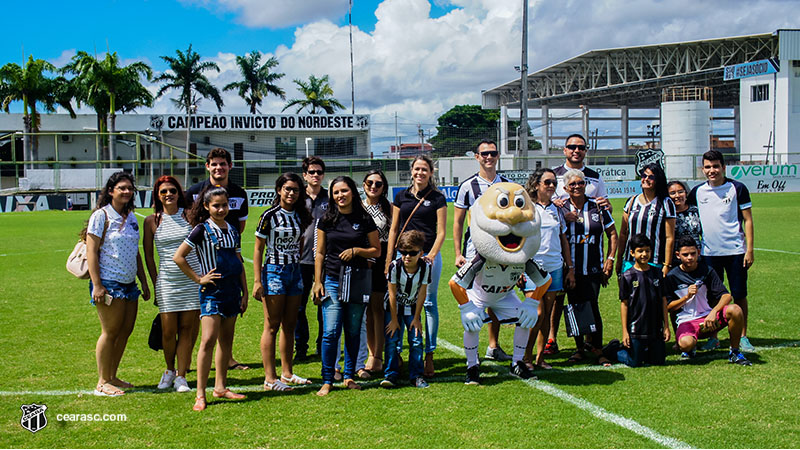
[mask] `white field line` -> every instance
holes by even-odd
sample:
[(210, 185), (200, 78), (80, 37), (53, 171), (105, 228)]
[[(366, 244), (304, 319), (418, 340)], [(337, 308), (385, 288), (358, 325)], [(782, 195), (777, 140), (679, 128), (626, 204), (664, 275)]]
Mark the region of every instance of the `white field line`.
[(58, 249), (54, 250), (44, 250), (27, 252), (9, 253), (0, 254), (0, 257), (10, 256), (27, 255), (47, 253), (60, 252), (65, 252), (70, 251), (72, 250), (62, 249)]
[(754, 250), (769, 252), (780, 253), (785, 254), (796, 255), (800, 255), (800, 252), (796, 252), (780, 250), (772, 249), (758, 248), (754, 248)]
[[(566, 392), (548, 383), (538, 380), (520, 380), (529, 386), (544, 392), (589, 413), (595, 417), (618, 426), (619, 426), (668, 448), (693, 448), (685, 442), (661, 434), (631, 419), (615, 414), (589, 402)], [(464, 355), (464, 350), (440, 338), (438, 344), (450, 351), (462, 355)]]

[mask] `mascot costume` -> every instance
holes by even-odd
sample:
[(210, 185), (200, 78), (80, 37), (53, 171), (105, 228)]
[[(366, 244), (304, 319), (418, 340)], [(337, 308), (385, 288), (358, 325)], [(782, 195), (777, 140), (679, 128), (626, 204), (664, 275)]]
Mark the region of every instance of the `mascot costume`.
[[(550, 285), (551, 278), (532, 258), (539, 249), (541, 221), (528, 194), (523, 187), (516, 183), (502, 182), (491, 185), (470, 208), (470, 232), (476, 251), (475, 257), (462, 266), (449, 282), (453, 294), (460, 306), (462, 323), (465, 330), (463, 342), (467, 361), (467, 384), (479, 384), (479, 369), (478, 350), (480, 328), (489, 320), (486, 309), (490, 307), (502, 323), (516, 323), (511, 373), (522, 378), (530, 378), (534, 375), (522, 360), (531, 329), (537, 322), (539, 301)], [(514, 289), (523, 274), (536, 285), (532, 300), (520, 301)]]

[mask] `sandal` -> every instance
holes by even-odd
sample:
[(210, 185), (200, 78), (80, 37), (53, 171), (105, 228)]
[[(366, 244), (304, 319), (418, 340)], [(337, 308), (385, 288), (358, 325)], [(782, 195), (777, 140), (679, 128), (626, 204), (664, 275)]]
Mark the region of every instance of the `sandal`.
[(196, 399), (195, 403), (192, 408), (195, 411), (201, 411), (205, 410), (207, 406), (206, 399), (205, 397), (196, 397)]
[(524, 360), (521, 361), (531, 370), (534, 370), (534, 365), (531, 361), (522, 359)]
[(226, 388), (223, 392), (219, 392), (215, 390), (212, 390), (212, 395), (216, 398), (222, 398), (234, 400), (238, 400), (246, 398), (244, 394), (235, 393), (229, 389)]
[(125, 392), (121, 390), (115, 386), (109, 383), (103, 384), (98, 384), (95, 389), (93, 393), (95, 396), (108, 397), (118, 397), (124, 395)]
[(552, 366), (544, 361), (543, 360), (541, 364), (536, 364), (535, 367), (536, 370), (548, 370), (552, 369)]
[(228, 367), (228, 370), (248, 370), (251, 368), (250, 367), (244, 364), (238, 362)]
[(383, 369), (383, 362), (381, 358), (373, 357), (375, 356), (370, 356), (367, 362), (365, 369), (369, 372), (381, 372)]
[(558, 353), (559, 351), (558, 345), (556, 341), (549, 339), (547, 342), (543, 351), (543, 354), (548, 355), (553, 355)]
[(360, 379), (364, 380), (368, 380), (372, 378), (372, 374), (368, 371), (365, 369), (360, 369), (357, 371), (357, 375)]
[(110, 382), (109, 383), (117, 387), (122, 390), (126, 389), (130, 389), (134, 388), (134, 385), (118, 378), (115, 378)]
[(576, 351), (568, 358), (567, 362), (572, 363), (577, 363), (583, 361), (584, 357), (581, 351)]
[(311, 384), (311, 381), (305, 378), (299, 376), (295, 374), (293, 374), (289, 377), (281, 376), (281, 381), (284, 383), (289, 384), (306, 385)]
[(263, 386), (265, 391), (290, 391), (294, 389), (280, 380), (276, 380), (273, 382), (269, 382), (265, 381)]
[(334, 381), (338, 382), (341, 381), (342, 381), (343, 377), (341, 371), (337, 369), (335, 369), (334, 376)]
[(598, 359), (598, 364), (603, 366), (604, 367), (610, 367), (612, 366), (612, 362), (607, 358), (604, 356), (600, 356)]
[(344, 386), (352, 390), (361, 390), (362, 388), (361, 386), (352, 379), (348, 379), (344, 380)]

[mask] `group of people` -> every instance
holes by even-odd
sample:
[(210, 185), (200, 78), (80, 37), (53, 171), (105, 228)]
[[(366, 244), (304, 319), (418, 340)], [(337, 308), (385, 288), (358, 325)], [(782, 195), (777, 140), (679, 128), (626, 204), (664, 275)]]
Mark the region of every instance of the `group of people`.
[[(317, 352), (322, 362), (320, 397), (327, 395), (338, 380), (348, 389), (362, 389), (358, 381), (382, 374), (381, 387), (399, 385), (403, 333), (408, 331), (408, 369), (411, 385), (424, 389), (433, 375), (439, 320), (437, 298), (448, 214), (445, 196), (435, 187), (433, 160), (421, 154), (411, 161), (411, 184), (388, 201), (389, 182), (380, 170), (370, 170), (362, 180), (363, 200), (355, 180), (341, 175), (324, 188), (325, 162), (315, 155), (303, 159), (302, 174), (284, 173), (276, 180), (274, 206), (262, 213), (255, 231), (253, 291), (249, 291), (241, 254), (241, 237), (248, 215), (247, 193), (228, 178), (233, 162), (224, 148), (210, 150), (205, 163), (210, 178), (184, 191), (175, 177), (161, 176), (154, 185), (153, 214), (144, 219), (143, 259), (138, 250), (140, 231), (134, 213), (135, 179), (122, 171), (109, 177), (86, 228), (91, 299), (97, 310), (102, 330), (96, 349), (99, 379), (94, 394), (117, 397), (132, 386), (116, 374), (135, 321), (139, 297), (151, 298), (146, 275), (150, 275), (160, 315), (166, 368), (157, 387), (190, 392), (186, 377), (198, 333), (203, 330), (197, 357), (197, 394), (193, 409), (206, 409), (206, 389), (213, 353), (215, 368), (214, 398), (244, 399), (227, 387), (227, 369), (244, 367), (231, 355), (237, 318), (247, 310), (249, 297), (261, 303), (264, 321), (260, 347), (265, 373), (264, 390), (286, 391), (312, 382), (294, 372), (293, 362), (307, 359), (310, 349), (309, 298), (317, 308)], [(535, 302), (500, 311), (483, 308), (490, 331), (485, 358), (511, 362), (511, 374), (524, 378), (551, 367), (544, 358), (559, 351), (556, 338), (566, 296), (572, 309), (583, 309), (592, 331), (574, 334), (576, 349), (568, 360), (575, 363), (591, 357), (608, 366), (615, 360), (631, 365), (663, 364), (671, 328), (684, 358), (694, 356), (698, 339), (708, 338), (704, 349), (719, 348), (718, 330), (729, 327), (731, 363), (750, 365), (743, 353), (754, 349), (747, 338), (747, 270), (753, 262), (753, 224), (747, 187), (725, 177), (724, 158), (714, 150), (703, 155), (703, 172), (708, 180), (689, 191), (683, 181), (668, 182), (659, 164), (648, 164), (641, 172), (641, 192), (626, 201), (618, 233), (601, 175), (584, 165), (587, 141), (577, 133), (566, 140), (562, 167), (535, 169), (524, 187), (541, 229), (538, 250), (514, 284)], [(457, 272), (450, 285), (468, 287), (482, 269), (482, 260), (465, 225), (472, 207), (492, 185), (509, 182), (495, 170), (499, 157), (495, 142), (483, 140), (474, 154), (480, 170), (459, 185), (452, 228)], [(598, 298), (601, 286), (607, 286), (615, 270), (619, 280), (623, 341), (605, 345)], [(478, 384), (477, 331), (464, 324), (468, 384)], [(523, 323), (515, 332), (513, 357), (499, 346), (500, 323)], [(275, 354), (279, 331), (281, 376), (277, 372)], [(342, 331), (344, 335), (344, 365), (340, 365)], [(722, 283), (726, 273), (731, 294)]]

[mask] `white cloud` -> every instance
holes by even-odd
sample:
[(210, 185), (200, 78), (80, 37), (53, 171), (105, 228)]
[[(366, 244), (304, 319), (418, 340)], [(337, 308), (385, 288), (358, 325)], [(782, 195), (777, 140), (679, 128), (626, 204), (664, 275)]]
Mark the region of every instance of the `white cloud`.
[(72, 49), (63, 50), (61, 54), (57, 58), (49, 59), (48, 61), (58, 68), (62, 67), (70, 61), (72, 57), (76, 55), (76, 49), (72, 48)]
[(348, 12), (348, 0), (271, 0), (267, 1), (261, 0), (182, 0), (186, 3), (198, 4), (209, 9), (233, 12), (237, 15), (237, 21), (249, 27), (283, 28), (322, 19), (334, 19), (342, 16)]

